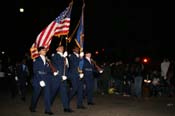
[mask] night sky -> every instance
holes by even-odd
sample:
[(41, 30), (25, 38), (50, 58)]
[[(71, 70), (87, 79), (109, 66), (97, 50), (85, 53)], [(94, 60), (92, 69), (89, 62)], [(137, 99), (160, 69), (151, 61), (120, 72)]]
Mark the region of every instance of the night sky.
[[(128, 0), (85, 0), (86, 5), (85, 8), (85, 47), (94, 50), (100, 50), (104, 49), (105, 54), (113, 54), (117, 56), (130, 57), (141, 55), (145, 55), (156, 57), (165, 57), (163, 56), (171, 57), (175, 57), (173, 50), (175, 47), (173, 43), (174, 36), (171, 36), (172, 31), (167, 31), (171, 29), (172, 14), (172, 10), (168, 8), (170, 4), (158, 3), (152, 1)], [(60, 12), (64, 10), (68, 4), (70, 0), (15, 0), (10, 3), (6, 2), (1, 5), (8, 7), (8, 12), (1, 8), (1, 23), (3, 30), (1, 32), (3, 36), (1, 38), (0, 48), (10, 54), (21, 54), (29, 51), (30, 47), (35, 40), (40, 31), (44, 28), (53, 20), (58, 16)], [(81, 8), (81, 0), (75, 0), (74, 5), (72, 13), (70, 32), (74, 29), (77, 22), (80, 16)], [(25, 11), (24, 13), (19, 13), (19, 7), (24, 7)]]

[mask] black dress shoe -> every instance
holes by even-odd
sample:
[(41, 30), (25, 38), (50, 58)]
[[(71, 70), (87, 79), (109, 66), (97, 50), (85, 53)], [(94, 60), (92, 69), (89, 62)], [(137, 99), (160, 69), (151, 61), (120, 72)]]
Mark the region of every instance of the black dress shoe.
[(53, 115), (53, 112), (46, 112), (45, 110), (45, 114), (52, 115)]
[(77, 106), (77, 109), (86, 109), (86, 107), (84, 106)]
[(92, 102), (88, 102), (88, 105), (94, 105), (96, 104)]
[(71, 109), (64, 109), (64, 112), (70, 112), (68, 113), (75, 112)]

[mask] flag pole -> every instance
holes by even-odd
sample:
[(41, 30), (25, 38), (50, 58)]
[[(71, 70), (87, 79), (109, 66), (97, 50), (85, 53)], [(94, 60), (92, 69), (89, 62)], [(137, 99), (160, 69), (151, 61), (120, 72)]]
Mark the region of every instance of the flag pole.
[[(66, 57), (64, 57), (64, 70), (63, 75), (66, 75)], [(67, 35), (66, 37), (65, 40), (66, 38), (65, 45), (65, 50), (63, 51), (67, 52)]]
[[(83, 48), (84, 38), (84, 29), (83, 30), (80, 35), (80, 52), (83, 52)], [(84, 0), (83, 1), (82, 12), (81, 16), (82, 15), (81, 17), (82, 19), (81, 18), (82, 24), (83, 29), (84, 27), (84, 13), (85, 4)]]
[[(65, 56), (64, 59), (64, 66), (63, 75), (66, 76), (66, 60), (67, 60)], [(63, 51), (67, 52), (67, 42), (69, 41), (68, 38), (68, 33), (66, 37), (65, 40), (66, 38), (65, 44), (65, 48), (64, 46), (65, 50)], [(71, 0), (70, 4), (68, 5), (71, 5), (71, 9), (69, 10), (72, 10), (73, 5), (72, 7), (73, 1), (74, 0)]]

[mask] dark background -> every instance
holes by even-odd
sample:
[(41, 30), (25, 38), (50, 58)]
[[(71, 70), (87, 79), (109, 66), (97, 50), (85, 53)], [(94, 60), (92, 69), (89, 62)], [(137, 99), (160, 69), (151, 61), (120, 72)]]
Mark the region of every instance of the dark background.
[[(173, 8), (171, 3), (167, 2), (154, 1), (126, 0), (85, 0), (86, 5), (85, 8), (85, 48), (90, 49), (94, 52), (97, 50), (102, 54), (108, 57), (109, 56), (127, 58), (138, 56), (148, 56), (157, 59), (165, 57), (174, 58), (174, 48), (175, 48), (173, 40), (174, 39), (173, 30)], [(53, 20), (67, 7), (70, 0), (14, 0), (12, 1), (5, 1), (1, 6), (1, 35), (0, 49), (6, 52), (6, 54), (13, 56), (23, 55), (25, 52), (29, 52), (30, 47), (35, 40), (37, 36), (41, 31), (44, 28)], [(82, 0), (74, 0), (74, 6), (72, 12), (70, 32), (71, 34), (80, 16), (82, 3)], [(24, 13), (19, 13), (19, 7), (24, 7), (25, 11)]]

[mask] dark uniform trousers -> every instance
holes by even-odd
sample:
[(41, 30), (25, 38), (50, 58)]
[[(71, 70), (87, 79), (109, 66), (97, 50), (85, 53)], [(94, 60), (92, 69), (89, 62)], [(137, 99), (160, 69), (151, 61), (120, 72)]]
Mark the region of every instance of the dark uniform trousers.
[(65, 67), (64, 60), (65, 60), (64, 57), (63, 58), (60, 54), (56, 53), (57, 54), (52, 55), (52, 59), (51, 59), (53, 64), (55, 67), (59, 72), (60, 73), (56, 76), (53, 76), (52, 81), (52, 85), (51, 100), (51, 104), (53, 104), (55, 98), (58, 92), (60, 93), (61, 97), (61, 101), (63, 105), (64, 109), (70, 109), (69, 105), (68, 96), (67, 82), (65, 79), (63, 82), (62, 77), (63, 75), (66, 76), (67, 70), (66, 66), (65, 68), (64, 65)]
[(52, 81), (52, 85), (50, 86), (52, 86), (51, 91), (51, 103), (52, 105), (58, 93), (60, 93), (61, 101), (63, 105), (64, 109), (69, 109), (68, 95), (67, 88), (67, 82), (62, 80), (61, 78), (63, 77), (58, 76), (57, 77), (53, 77)]
[(84, 61), (83, 70), (84, 76), (85, 88), (86, 86), (85, 90), (87, 97), (87, 102), (89, 103), (93, 103), (93, 99), (94, 87), (95, 82), (94, 77), (94, 72), (98, 72), (97, 71), (94, 67), (94, 65), (90, 63), (87, 59), (84, 59)]
[(77, 95), (77, 107), (79, 107), (83, 106), (83, 82), (84, 84), (83, 79), (80, 79), (78, 70), (80, 59), (81, 58), (78, 58), (75, 54), (71, 54), (71, 56), (69, 58), (69, 67), (70, 65), (69, 70), (69, 76), (71, 83), (72, 87), (71, 85), (71, 89), (69, 95), (69, 101), (71, 101), (74, 96)]

